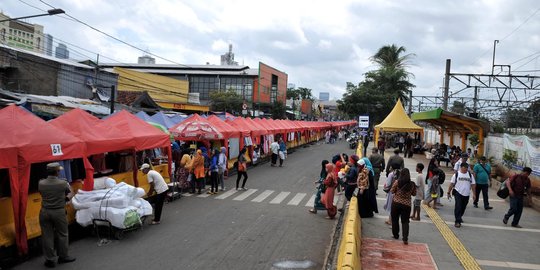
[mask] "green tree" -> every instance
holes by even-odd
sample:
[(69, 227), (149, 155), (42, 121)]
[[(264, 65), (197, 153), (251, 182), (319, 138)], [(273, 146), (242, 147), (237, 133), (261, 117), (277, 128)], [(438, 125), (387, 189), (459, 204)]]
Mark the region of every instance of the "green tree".
[(242, 97), (232, 90), (226, 91), (217, 91), (211, 92), (209, 96), (210, 98), (211, 110), (216, 111), (224, 111), (232, 113), (237, 112), (242, 110), (242, 106), (243, 102)]
[(458, 101), (454, 101), (451, 107), (450, 106), (450, 111), (451, 111), (458, 114), (465, 115), (466, 109), (467, 111), (466, 105), (465, 103)]
[(284, 103), (277, 101), (276, 101), (272, 103), (271, 114), (273, 119), (285, 119), (286, 117), (286, 108)]

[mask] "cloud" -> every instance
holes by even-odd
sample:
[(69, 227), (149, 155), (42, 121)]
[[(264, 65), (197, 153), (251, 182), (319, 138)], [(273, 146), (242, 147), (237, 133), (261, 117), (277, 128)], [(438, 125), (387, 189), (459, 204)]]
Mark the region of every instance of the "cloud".
[[(452, 59), (452, 71), (463, 73), (491, 72), (493, 41), (498, 38), (496, 64), (512, 64), (513, 70), (540, 70), (538, 58), (526, 57), (540, 50), (540, 13), (531, 17), (526, 23), (521, 24), (540, 7), (535, 0), (504, 1), (500, 0), (450, 1), (390, 1), (346, 0), (342, 1), (308, 0), (285, 1), (213, 0), (204, 1), (188, 0), (106, 1), (60, 0), (50, 2), (75, 17), (134, 45), (164, 58), (156, 62), (190, 64), (219, 63), (219, 56), (227, 51), (229, 42), (234, 45), (235, 60), (255, 68), (261, 61), (287, 73), (290, 82), (303, 87), (312, 88), (314, 93), (329, 91), (334, 98), (339, 98), (345, 92), (345, 82), (359, 83), (366, 72), (376, 67), (368, 60), (380, 47), (390, 44), (406, 47), (408, 53), (415, 53), (410, 70), (414, 73), (415, 95), (440, 95), (446, 59)], [(84, 48), (84, 50), (68, 45), (74, 56), (96, 58), (98, 53), (103, 61), (111, 62), (108, 57), (120, 62), (135, 62), (143, 53), (104, 36), (82, 25), (58, 16), (48, 16), (28, 20), (45, 26), (45, 31), (62, 40)], [(19, 1), (9, 0), (1, 4), (4, 12), (14, 17), (42, 12)], [(49, 8), (37, 0), (26, 1), (45, 10)], [(451, 87), (458, 88), (458, 84), (453, 83)]]

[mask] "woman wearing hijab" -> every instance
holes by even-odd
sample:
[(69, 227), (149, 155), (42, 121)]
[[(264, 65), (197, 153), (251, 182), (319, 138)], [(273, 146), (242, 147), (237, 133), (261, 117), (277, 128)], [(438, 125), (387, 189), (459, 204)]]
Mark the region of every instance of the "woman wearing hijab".
[(245, 156), (246, 150), (245, 146), (240, 152), (238, 156), (237, 178), (236, 183), (236, 190), (238, 190), (241, 177), (244, 176), (241, 189), (246, 191), (245, 186), (248, 177), (247, 172), (247, 164)]
[(186, 190), (189, 186), (188, 179), (190, 173), (191, 159), (191, 150), (190, 148), (187, 148), (183, 149), (181, 154), (182, 154), (179, 164), (177, 168), (178, 174), (178, 182), (182, 190)]
[(326, 210), (326, 208), (322, 202), (321, 201), (321, 197), (323, 193), (325, 193), (326, 188), (323, 182), (326, 178), (327, 176), (326, 165), (330, 163), (329, 162), (328, 160), (323, 160), (321, 164), (322, 168), (321, 169), (320, 176), (319, 180), (314, 183), (318, 184), (313, 208), (308, 211), (315, 214), (316, 214), (318, 209), (319, 210)]
[(392, 226), (392, 230), (393, 238), (399, 239), (399, 233), (400, 229), (399, 224), (399, 219), (401, 218), (403, 233), (402, 238), (405, 245), (408, 245), (409, 225), (409, 220), (411, 208), (411, 197), (416, 195), (416, 185), (410, 179), (410, 173), (408, 169), (404, 168), (401, 171), (398, 181), (395, 181), (392, 186), (391, 191), (394, 195), (393, 199), (391, 212)]
[(363, 218), (369, 218), (374, 216), (374, 212), (378, 214), (378, 209), (376, 199), (374, 179), (374, 171), (371, 163), (368, 158), (364, 157), (358, 161), (358, 174), (357, 183), (359, 190), (357, 195), (358, 201), (358, 207), (359, 215)]
[(333, 204), (334, 198), (335, 189), (338, 184), (337, 176), (334, 172), (334, 165), (330, 163), (325, 165), (326, 169), (327, 175), (323, 183), (327, 187), (321, 200), (327, 210), (328, 216), (327, 218), (332, 219), (334, 218), (337, 212), (337, 207)]
[(357, 162), (359, 161), (359, 157), (356, 155), (352, 155), (349, 159), (349, 164), (348, 164), (350, 168), (345, 177), (346, 179), (345, 196), (348, 202), (351, 198), (357, 186), (357, 180), (359, 171), (357, 166), (358, 166)]
[(203, 153), (200, 149), (196, 151), (196, 152), (192, 165), (194, 173), (195, 181), (195, 185), (192, 185), (192, 193), (196, 192), (195, 191), (195, 186), (197, 186), (198, 190), (198, 194), (202, 194), (201, 193), (204, 183), (205, 176), (205, 172), (204, 161)]

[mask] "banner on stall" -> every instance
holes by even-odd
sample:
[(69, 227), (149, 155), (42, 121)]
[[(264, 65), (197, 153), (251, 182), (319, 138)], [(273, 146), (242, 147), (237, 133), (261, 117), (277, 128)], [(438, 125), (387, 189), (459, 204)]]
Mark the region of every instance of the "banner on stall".
[(503, 158), (505, 157), (514, 161), (512, 165), (515, 169), (521, 170), (525, 166), (532, 168), (534, 176), (540, 176), (540, 140), (534, 140), (524, 135), (519, 135), (515, 136), (504, 134), (503, 147)]

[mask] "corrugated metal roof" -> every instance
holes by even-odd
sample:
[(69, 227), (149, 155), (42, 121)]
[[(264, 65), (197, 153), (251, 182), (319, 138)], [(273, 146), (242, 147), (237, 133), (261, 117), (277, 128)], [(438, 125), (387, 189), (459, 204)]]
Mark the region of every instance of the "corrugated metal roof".
[(12, 47), (6, 45), (0, 44), (0, 47), (19, 52), (35, 56), (41, 58), (60, 63), (61, 64), (73, 66), (81, 68), (89, 69), (93, 69), (95, 68), (84, 64), (83, 64), (67, 59), (61, 59), (51, 56), (31, 51), (24, 50)]

